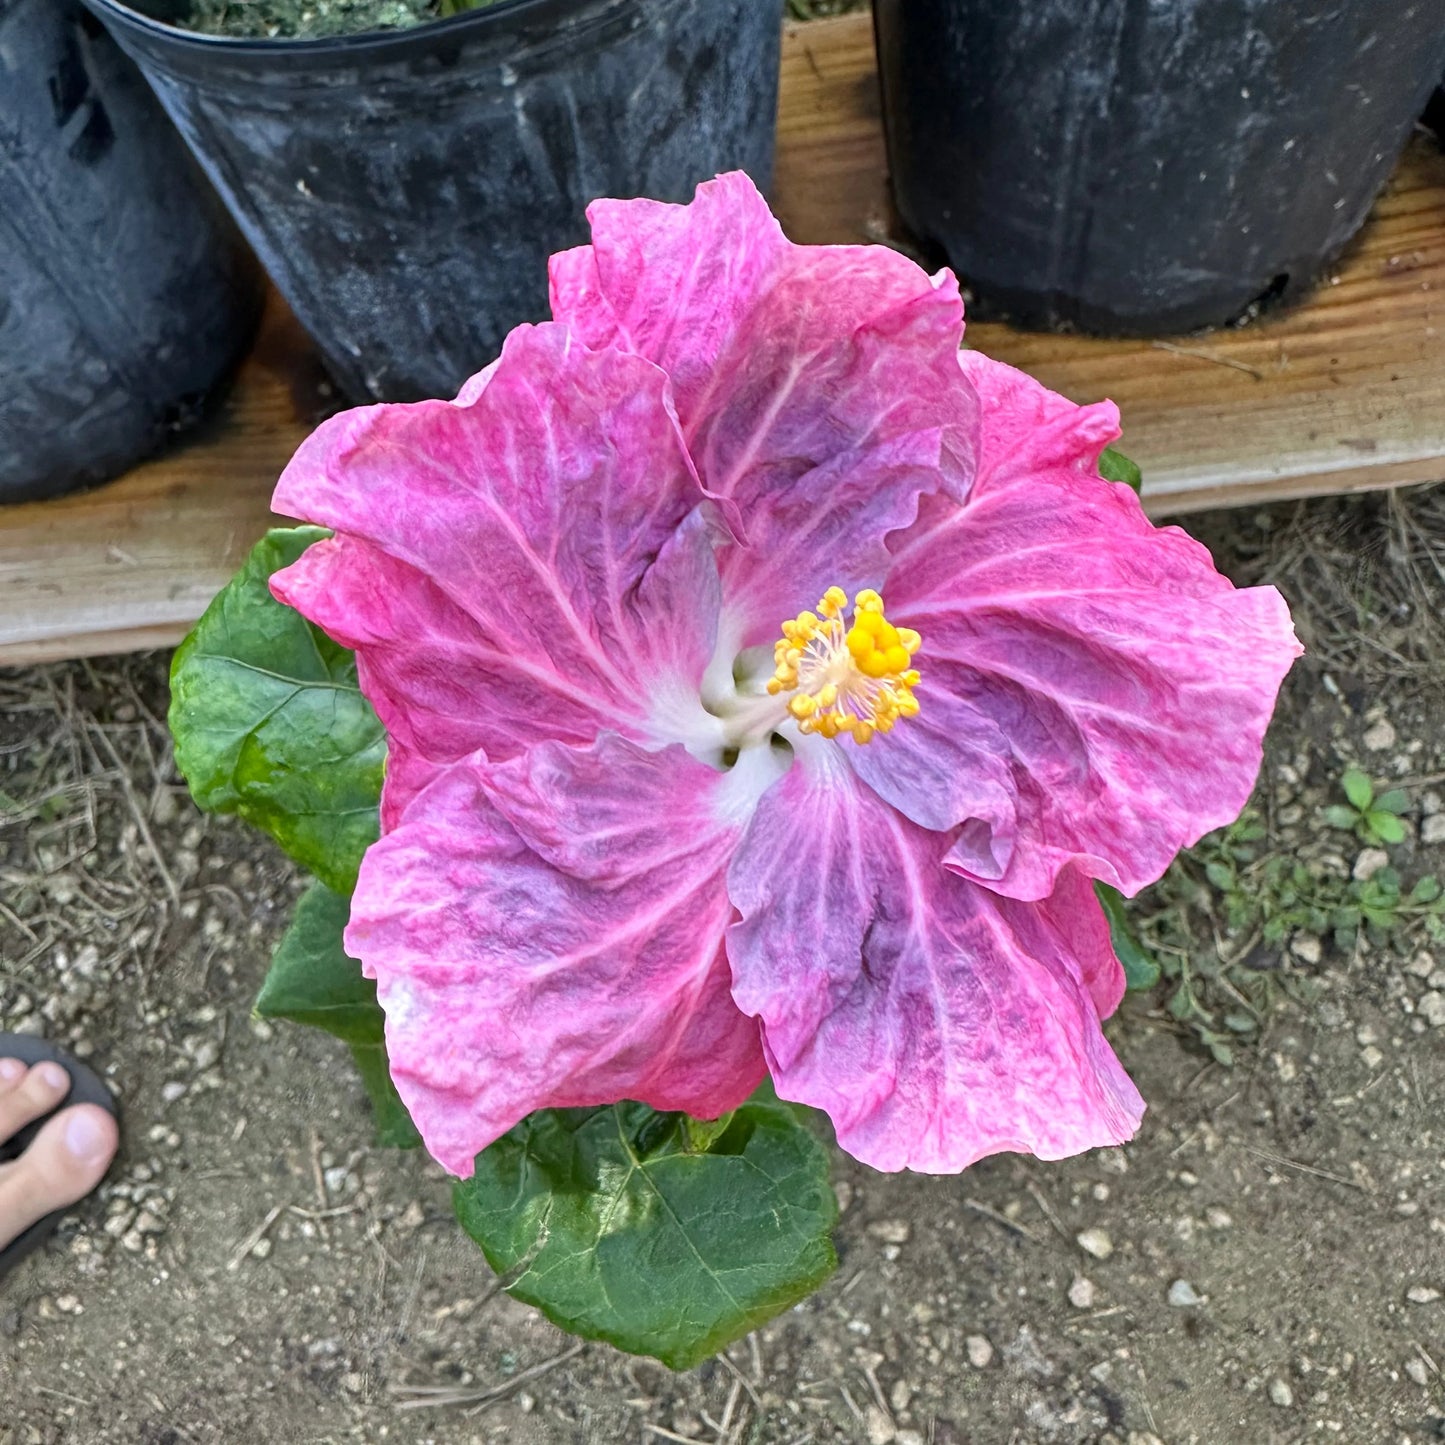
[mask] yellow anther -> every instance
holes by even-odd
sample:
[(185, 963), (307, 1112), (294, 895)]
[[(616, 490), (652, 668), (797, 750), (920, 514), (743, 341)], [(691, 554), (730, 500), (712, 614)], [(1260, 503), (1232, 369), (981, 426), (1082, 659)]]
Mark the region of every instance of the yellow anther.
[(913, 693), (921, 674), (909, 664), (922, 643), (918, 631), (896, 627), (887, 620), (881, 594), (866, 588), (854, 598), (851, 626), (841, 616), (850, 603), (847, 594), (837, 586), (828, 588), (814, 611), (805, 611), (781, 625), (782, 638), (774, 645), (775, 674), (766, 686), (771, 695), (792, 692), (787, 708), (802, 732), (833, 738), (848, 732), (858, 744), (866, 744), (878, 733), (889, 733), (900, 717), (916, 716), (920, 707)]

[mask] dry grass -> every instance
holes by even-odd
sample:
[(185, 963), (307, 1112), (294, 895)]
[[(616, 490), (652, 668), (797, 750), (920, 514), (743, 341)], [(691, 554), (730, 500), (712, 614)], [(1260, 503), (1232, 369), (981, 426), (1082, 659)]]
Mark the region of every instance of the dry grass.
[(1308, 653), (1338, 676), (1339, 685), (1379, 692), (1384, 688), (1420, 695), (1445, 692), (1445, 483), (1374, 494), (1280, 505), (1257, 513), (1247, 527), (1236, 514), (1218, 513), (1185, 521), (1188, 528), (1214, 547), (1221, 565), (1237, 582), (1276, 584), (1289, 601)]
[(23, 1013), (32, 981), (43, 998), (45, 977), (66, 964), (89, 977), (110, 977), (130, 968), (143, 980), (183, 905), (173, 861), (157, 843), (154, 823), (176, 817), (185, 792), (174, 773), (161, 699), (143, 697), (135, 684), (136, 668), (117, 662), (97, 661), (0, 673), (0, 1005), (0, 1013)]

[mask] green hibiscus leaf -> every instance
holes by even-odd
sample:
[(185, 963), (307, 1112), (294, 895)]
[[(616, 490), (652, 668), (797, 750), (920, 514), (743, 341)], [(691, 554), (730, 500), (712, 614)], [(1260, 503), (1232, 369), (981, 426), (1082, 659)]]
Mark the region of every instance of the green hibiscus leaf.
[(339, 892), (351, 892), (363, 852), (378, 835), (377, 809), (386, 749), (383, 728), (358, 688), (354, 656), (271, 595), (267, 580), (327, 533), (317, 528), (274, 529), (254, 548), (242, 570), (213, 601), (172, 660), (170, 722), (177, 764), (200, 808), (237, 815), (271, 835), (289, 855)]
[(1370, 812), (1366, 818), (1367, 825), (1379, 840), (1388, 844), (1396, 844), (1403, 841), (1406, 835), (1406, 829), (1400, 818), (1393, 812), (1376, 810)]
[(371, 1045), (351, 1044), (351, 1052), (372, 1106), (376, 1141), (379, 1147), (405, 1149), (420, 1147), (422, 1140), (390, 1076), (389, 1063), (384, 1042)]
[(410, 1148), (421, 1142), (390, 1077), (383, 1035), (384, 1015), (377, 1001), (375, 983), (362, 975), (360, 964), (345, 953), (341, 938), (351, 910), (349, 899), (318, 883), (313, 885), (298, 904), (292, 924), (277, 949), (254, 1010), (264, 1018), (284, 1018), (324, 1030), (348, 1043), (373, 1106), (379, 1143), (384, 1146)]
[(1347, 805), (1333, 804), (1325, 807), (1323, 811), (1326, 820), (1331, 827), (1352, 832), (1360, 822), (1361, 814), (1355, 809)]
[(731, 1125), (733, 1116), (731, 1112), (713, 1120), (700, 1120), (684, 1115), (681, 1120), (687, 1150), (694, 1153), (705, 1153), (723, 1136)]
[(1142, 493), (1142, 474), (1140, 468), (1135, 463), (1116, 448), (1111, 446), (1104, 449), (1098, 460), (1098, 473), (1104, 479), (1113, 482), (1120, 482), (1129, 486), (1137, 493)]
[(751, 1101), (735, 1111), (723, 1132), (710, 1140), (687, 1129), (685, 1118), (632, 1103), (594, 1110), (540, 1110), (478, 1156), (474, 1177), (455, 1186), (454, 1204), (458, 1218), (499, 1275), (514, 1275), (507, 1289), (568, 1331), (659, 1359), (674, 1369), (688, 1369), (814, 1291), (837, 1267), (829, 1234), (838, 1216), (824, 1146), (784, 1107)]
[(320, 884), (313, 884), (297, 905), (292, 923), (277, 949), (254, 1010), (264, 1018), (283, 1018), (325, 1030), (349, 1044), (374, 1045), (383, 1041), (384, 1015), (377, 1001), (375, 982), (362, 976), (360, 963), (346, 954), (341, 939), (350, 914), (350, 900)]
[(1390, 790), (1373, 800), (1374, 809), (1399, 815), (1408, 812), (1410, 807), (1409, 796), (1405, 790), (1396, 788)]
[(1122, 894), (1112, 886), (1096, 881), (1095, 890), (1108, 922), (1114, 951), (1124, 969), (1127, 989), (1132, 990), (1143, 990), (1151, 988), (1158, 983), (1161, 971), (1159, 963), (1140, 943), (1130, 924)]

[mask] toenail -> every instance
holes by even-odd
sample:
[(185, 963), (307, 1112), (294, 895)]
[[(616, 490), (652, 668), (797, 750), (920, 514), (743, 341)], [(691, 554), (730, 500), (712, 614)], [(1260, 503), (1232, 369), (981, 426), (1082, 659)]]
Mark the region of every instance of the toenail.
[(46, 1062), (36, 1066), (35, 1073), (39, 1083), (48, 1092), (57, 1092), (69, 1087), (69, 1075), (63, 1067), (53, 1062)]
[(0, 1082), (13, 1083), (26, 1071), (26, 1067), (21, 1060), (14, 1058), (0, 1059)]
[(67, 1122), (64, 1137), (67, 1150), (78, 1160), (85, 1162), (93, 1161), (106, 1152), (109, 1147), (108, 1133), (102, 1120), (91, 1109), (77, 1111)]

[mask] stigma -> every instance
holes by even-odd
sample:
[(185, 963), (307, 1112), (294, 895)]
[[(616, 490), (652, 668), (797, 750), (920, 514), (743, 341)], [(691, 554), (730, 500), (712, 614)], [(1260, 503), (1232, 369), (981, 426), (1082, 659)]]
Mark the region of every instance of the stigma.
[(813, 611), (805, 611), (782, 625), (782, 638), (774, 645), (775, 671), (766, 688), (774, 696), (791, 693), (786, 706), (802, 732), (833, 738), (845, 732), (858, 744), (867, 744), (876, 733), (888, 733), (900, 718), (916, 716), (920, 706), (913, 692), (921, 677), (911, 663), (922, 642), (919, 632), (896, 627), (887, 620), (881, 595), (870, 588), (856, 594), (851, 626), (843, 620), (850, 598), (840, 587), (830, 587)]

